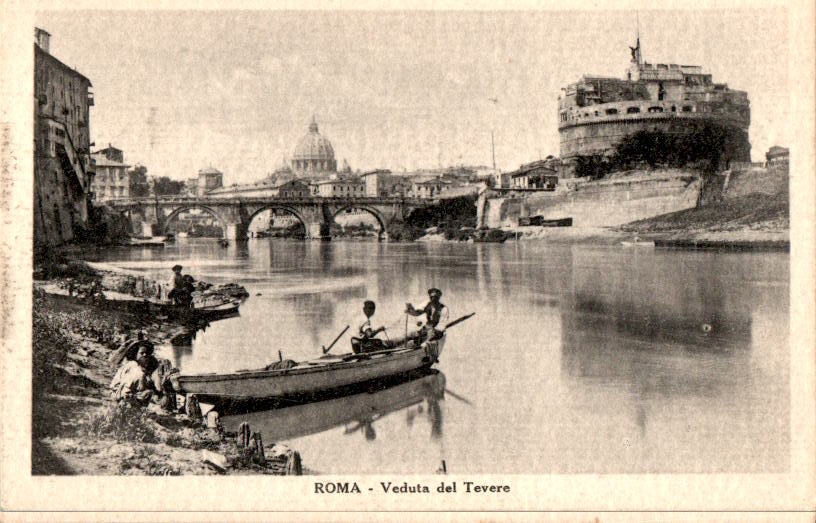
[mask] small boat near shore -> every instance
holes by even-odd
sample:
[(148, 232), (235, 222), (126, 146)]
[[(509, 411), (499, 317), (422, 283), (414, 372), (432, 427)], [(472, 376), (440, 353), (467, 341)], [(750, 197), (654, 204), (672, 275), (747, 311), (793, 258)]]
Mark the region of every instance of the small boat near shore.
[(445, 332), (438, 338), (420, 343), (410, 336), (407, 340), (394, 340), (392, 348), (371, 352), (327, 355), (314, 359), (277, 368), (276, 363), (261, 369), (232, 372), (190, 375), (176, 375), (173, 379), (173, 384), (178, 392), (184, 394), (196, 394), (199, 398), (219, 400), (252, 400), (310, 395), (407, 373), (415, 370), (429, 368), (437, 362), (445, 343), (446, 336)]
[(537, 216), (525, 217), (519, 217), (518, 222), (519, 226), (530, 226), (553, 227), (571, 227), (573, 223), (573, 218), (571, 217), (556, 219), (546, 219), (542, 216), (538, 215)]
[(636, 240), (621, 241), (621, 245), (625, 247), (655, 247), (655, 242), (650, 240), (642, 240), (634, 239)]
[(124, 246), (137, 247), (164, 248), (167, 239), (163, 237), (157, 237), (153, 238), (131, 238), (123, 243)]

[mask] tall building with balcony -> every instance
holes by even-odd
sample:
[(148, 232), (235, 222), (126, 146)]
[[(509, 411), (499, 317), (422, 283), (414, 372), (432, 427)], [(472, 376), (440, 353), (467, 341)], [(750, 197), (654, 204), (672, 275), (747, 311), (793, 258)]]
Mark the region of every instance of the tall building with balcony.
[(579, 156), (601, 155), (610, 152), (624, 138), (640, 131), (660, 131), (670, 134), (687, 134), (707, 124), (715, 124), (725, 127), (735, 139), (731, 140), (721, 159), (724, 164), (730, 161), (750, 161), (750, 144), (748, 136), (750, 121), (750, 106), (747, 92), (730, 89), (727, 84), (713, 83), (712, 75), (704, 72), (700, 66), (669, 64), (650, 64), (642, 60), (639, 36), (636, 46), (631, 48), (632, 58), (625, 79), (594, 76), (586, 76), (562, 89), (563, 93), (558, 99), (560, 148), (561, 159), (567, 167)]
[(93, 172), (90, 155), (89, 108), (94, 105), (91, 81), (79, 72), (60, 61), (50, 53), (50, 33), (36, 27), (34, 49), (34, 217), (34, 243), (37, 248), (55, 245), (71, 241), (87, 227)]
[(95, 172), (92, 185), (93, 200), (99, 202), (126, 198), (130, 198), (130, 184), (129, 165), (124, 162), (123, 151), (110, 145), (108, 147), (92, 154), (93, 165)]

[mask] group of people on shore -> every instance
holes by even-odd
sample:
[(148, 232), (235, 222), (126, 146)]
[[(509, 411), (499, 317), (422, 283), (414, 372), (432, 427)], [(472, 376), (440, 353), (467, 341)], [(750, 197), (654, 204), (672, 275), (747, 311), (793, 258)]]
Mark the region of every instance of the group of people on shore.
[[(442, 294), (441, 290), (434, 288), (428, 289), (429, 301), (423, 308), (417, 309), (412, 304), (406, 303), (405, 314), (413, 316), (420, 316), (425, 315), (425, 322), (417, 333), (414, 333), (414, 338), (421, 342), (434, 339), (440, 336), (442, 331), (437, 328), (442, 320), (447, 321), (448, 317), (448, 308), (440, 301)], [(376, 304), (370, 300), (365, 300), (363, 307), (363, 312), (366, 318), (359, 328), (359, 336), (352, 339), (352, 345), (358, 347), (359, 352), (372, 352), (388, 348), (388, 344), (377, 336), (381, 333), (385, 333), (386, 327), (373, 328), (372, 319), (376, 309)]]
[[(153, 403), (157, 403), (167, 410), (174, 410), (176, 406), (176, 395), (169, 377), (175, 370), (169, 360), (157, 359), (154, 354), (155, 347), (140, 330), (135, 339), (126, 339), (111, 359), (116, 364), (121, 364), (110, 385), (114, 399), (136, 405), (144, 406)], [(181, 265), (176, 264), (172, 267), (173, 277), (172, 288), (168, 295), (171, 302), (181, 308), (192, 308), (194, 285), (192, 276), (183, 274)]]

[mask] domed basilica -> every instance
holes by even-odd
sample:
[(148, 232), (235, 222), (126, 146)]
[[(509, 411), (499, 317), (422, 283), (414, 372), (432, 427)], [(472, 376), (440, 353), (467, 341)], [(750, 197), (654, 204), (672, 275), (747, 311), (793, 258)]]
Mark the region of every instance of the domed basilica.
[(294, 150), (293, 156), (291, 160), (291, 169), (296, 177), (319, 177), (326, 176), (338, 172), (333, 148), (330, 141), (319, 133), (317, 124), (313, 116), (312, 121), (309, 126), (309, 132), (301, 138)]

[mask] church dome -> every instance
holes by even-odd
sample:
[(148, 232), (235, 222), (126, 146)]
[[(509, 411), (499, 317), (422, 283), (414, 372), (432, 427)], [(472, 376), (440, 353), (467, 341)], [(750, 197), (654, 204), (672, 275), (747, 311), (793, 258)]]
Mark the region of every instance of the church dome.
[(291, 162), (292, 171), (299, 176), (322, 176), (336, 172), (336, 162), (333, 148), (329, 140), (321, 135), (318, 130), (318, 126), (313, 116), (312, 122), (309, 127), (309, 132), (300, 140), (295, 149)]
[(313, 119), (309, 127), (309, 132), (304, 136), (300, 140), (295, 148), (292, 160), (306, 160), (329, 161), (334, 162), (335, 157), (333, 148), (330, 141), (319, 133), (317, 122)]

